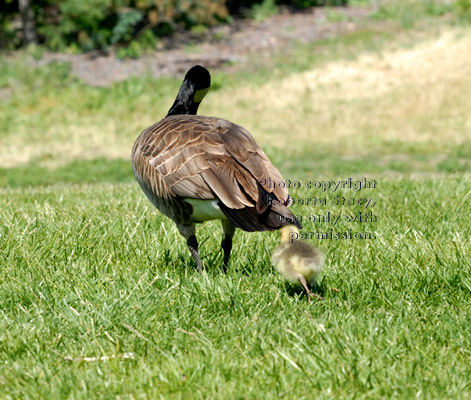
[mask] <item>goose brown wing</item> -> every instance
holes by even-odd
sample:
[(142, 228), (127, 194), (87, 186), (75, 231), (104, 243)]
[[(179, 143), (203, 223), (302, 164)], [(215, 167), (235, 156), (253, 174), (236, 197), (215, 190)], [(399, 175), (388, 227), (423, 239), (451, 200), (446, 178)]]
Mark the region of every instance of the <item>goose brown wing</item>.
[[(284, 185), (276, 185), (284, 180), (281, 175), (272, 164), (261, 148), (257, 144), (254, 139), (248, 131), (240, 126), (220, 118), (215, 124), (221, 139), (228, 154), (250, 174), (251, 178), (250, 193), (253, 200), (259, 200), (260, 196), (258, 185), (252, 186), (257, 183), (268, 193), (273, 194), (277, 200), (286, 201), (288, 198), (288, 192)], [(263, 212), (259, 208), (259, 202), (257, 202), (257, 212)]]
[(213, 135), (207, 135), (203, 124), (199, 123), (193, 116), (179, 115), (166, 118), (144, 130), (135, 142), (132, 152), (132, 161), (134, 173), (139, 181), (151, 188), (156, 196), (166, 198), (177, 196), (204, 199), (214, 199), (214, 194), (199, 174), (206, 169), (205, 162), (205, 153), (221, 153), (221, 146)]
[[(224, 119), (182, 115), (168, 117), (144, 131), (138, 139), (133, 150), (133, 164), (138, 174), (145, 180), (148, 176), (161, 181), (160, 186), (152, 182), (146, 182), (150, 186), (163, 192), (155, 194), (162, 197), (174, 195), (182, 197), (205, 199), (219, 198), (224, 205), (231, 209), (240, 209), (257, 205), (257, 212), (261, 208), (258, 184), (269, 177), (275, 182), (283, 180), (278, 171), (270, 162), (247, 130)], [(263, 187), (268, 193), (272, 193), (278, 200), (285, 200), (288, 196), (287, 189)], [(147, 173), (139, 173), (143, 168), (148, 169)]]

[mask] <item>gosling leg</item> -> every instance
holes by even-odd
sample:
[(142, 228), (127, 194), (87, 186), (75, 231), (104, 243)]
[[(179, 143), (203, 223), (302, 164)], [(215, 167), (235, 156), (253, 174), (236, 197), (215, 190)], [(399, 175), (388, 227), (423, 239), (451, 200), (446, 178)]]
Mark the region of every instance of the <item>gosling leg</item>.
[(314, 293), (308, 288), (307, 283), (305, 279), (302, 275), (299, 275), (298, 278), (299, 281), (305, 290), (308, 296), (308, 301), (309, 305), (311, 302), (311, 298), (314, 298), (318, 300), (323, 300), (323, 298), (319, 295)]

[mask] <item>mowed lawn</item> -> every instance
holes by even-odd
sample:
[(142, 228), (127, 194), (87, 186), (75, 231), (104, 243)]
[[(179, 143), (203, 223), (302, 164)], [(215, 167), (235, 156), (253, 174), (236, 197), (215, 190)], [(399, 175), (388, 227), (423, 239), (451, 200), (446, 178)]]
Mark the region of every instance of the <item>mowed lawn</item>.
[[(225, 117), (248, 128), (287, 180), (299, 181), (303, 188), (291, 190), (294, 214), (303, 218), (304, 231), (314, 235), (309, 241), (324, 251), (327, 264), (315, 289), (325, 300), (309, 304), (301, 289), (284, 282), (271, 267), (270, 256), (278, 241), (278, 233), (237, 233), (228, 273), (221, 272), (221, 226), (215, 221), (200, 226), (198, 232), (205, 272), (198, 274), (176, 226), (153, 208), (133, 180), (128, 154), (139, 131), (164, 116), (180, 83), (169, 79), (136, 78), (105, 88), (91, 88), (71, 77), (65, 65), (55, 64), (36, 69), (28, 68), (24, 58), (0, 62), (2, 94), (0, 125), (0, 399), (26, 399), (281, 398), (471, 398), (471, 174), (471, 102), (471, 28), (443, 25), (391, 36), (368, 30), (333, 41), (299, 46), (286, 56), (272, 56), (273, 68), (258, 65), (232, 74), (214, 73), (215, 86), (200, 108), (201, 114)], [(376, 180), (376, 187), (359, 191), (347, 188), (330, 191), (315, 189), (315, 182), (363, 179)], [(377, 239), (319, 239), (314, 233), (347, 231), (373, 234)], [(342, 199), (370, 198), (375, 207), (335, 203)], [(342, 216), (337, 224), (317, 220), (329, 214)], [(375, 221), (347, 220), (372, 211)]]

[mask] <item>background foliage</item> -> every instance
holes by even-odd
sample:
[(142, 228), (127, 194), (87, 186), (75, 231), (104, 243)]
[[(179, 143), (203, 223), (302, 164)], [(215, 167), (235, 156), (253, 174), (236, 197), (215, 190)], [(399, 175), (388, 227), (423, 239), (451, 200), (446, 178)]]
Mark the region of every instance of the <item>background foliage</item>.
[[(76, 0), (29, 0), (33, 12), (39, 44), (54, 51), (80, 52), (94, 50), (108, 50), (112, 47), (116, 47), (118, 57), (136, 57), (147, 51), (155, 50), (159, 37), (170, 35), (177, 31), (190, 30), (203, 33), (207, 28), (223, 22), (230, 22), (234, 16), (261, 20), (278, 12), (280, 6), (298, 10), (316, 6), (347, 6), (351, 4), (371, 4), (369, 0), (247, 0), (243, 1), (227, 0)], [(452, 11), (462, 20), (467, 22), (471, 21), (471, 0), (454, 0), (445, 2), (433, 0), (408, 1), (399, 3), (389, 0), (380, 0), (373, 2), (378, 11), (376, 16), (381, 19), (388, 18), (395, 13), (407, 13), (411, 19), (410, 7), (425, 9), (426, 13), (438, 15)], [(13, 50), (25, 44), (22, 19), (19, 10), (18, 0), (4, 0), (0, 20), (0, 49)]]
[[(113, 45), (130, 45), (137, 49), (154, 49), (158, 37), (183, 29), (202, 29), (229, 20), (236, 15), (250, 16), (249, 10), (254, 7), (262, 7), (276, 10), (279, 5), (283, 5), (301, 9), (314, 6), (331, 5), (346, 5), (348, 0), (250, 0), (246, 1), (214, 0), (76, 0), (38, 0), (32, 2), (40, 43), (53, 50), (85, 51), (96, 49), (105, 49)], [(0, 18), (0, 47), (11, 49), (17, 48), (23, 44), (22, 24), (18, 9), (18, 1), (6, 0), (5, 8)]]

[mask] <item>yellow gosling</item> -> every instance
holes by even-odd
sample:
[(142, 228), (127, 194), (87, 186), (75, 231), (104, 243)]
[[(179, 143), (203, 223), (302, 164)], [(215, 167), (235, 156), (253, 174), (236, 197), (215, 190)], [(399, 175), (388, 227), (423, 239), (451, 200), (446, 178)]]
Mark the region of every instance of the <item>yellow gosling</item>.
[(281, 228), (280, 227), (281, 237), (280, 245), (274, 251), (272, 257), (272, 262), (275, 268), (284, 278), (293, 283), (300, 283), (305, 290), (308, 296), (308, 301), (311, 302), (311, 298), (321, 299), (321, 297), (309, 290), (308, 286), (314, 283), (317, 277), (323, 268), (324, 256), (318, 249), (301, 240), (297, 239), (299, 230), (295, 225), (287, 225)]

